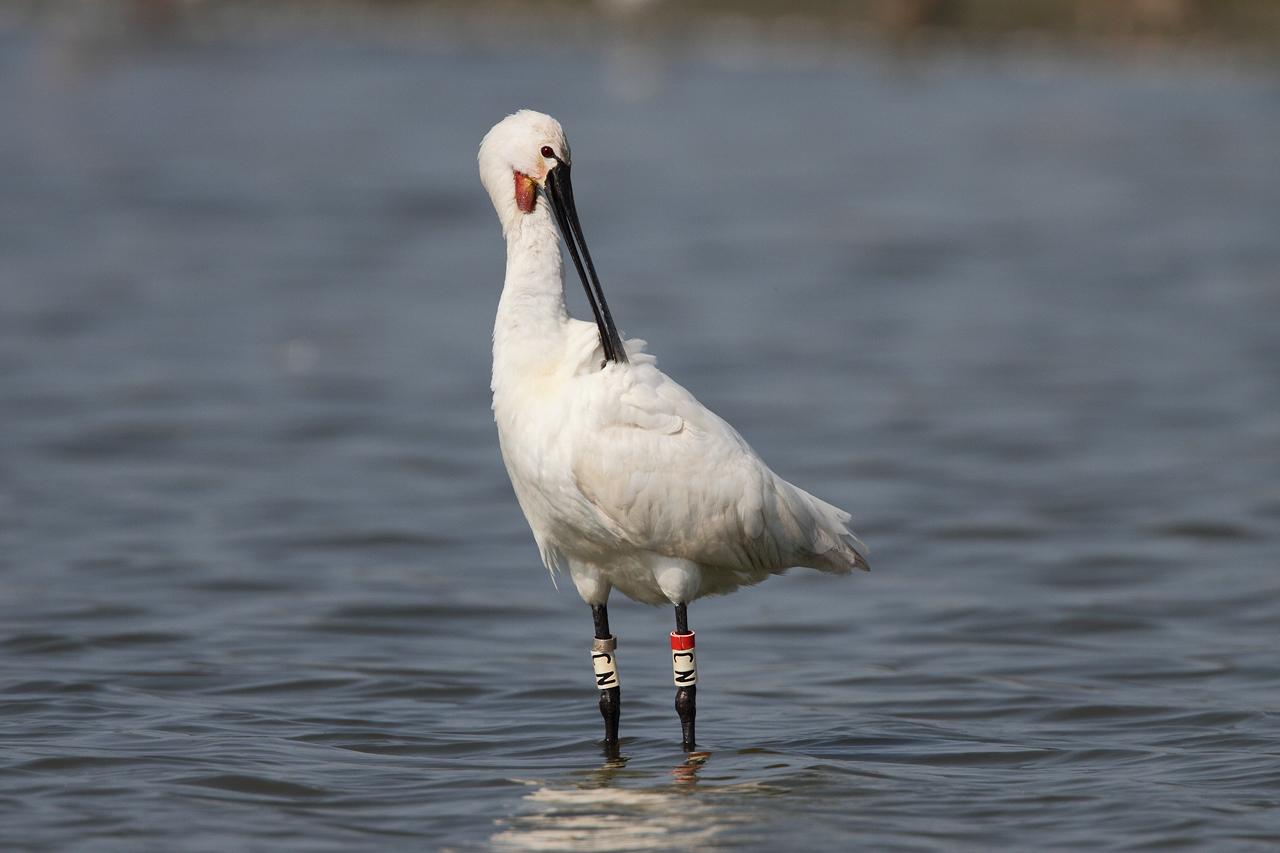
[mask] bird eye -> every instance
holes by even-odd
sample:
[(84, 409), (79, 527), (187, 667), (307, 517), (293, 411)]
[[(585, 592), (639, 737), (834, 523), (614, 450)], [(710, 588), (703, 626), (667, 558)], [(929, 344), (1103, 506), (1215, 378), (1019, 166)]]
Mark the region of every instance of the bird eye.
[(555, 158), (555, 153), (552, 147), (548, 145), (544, 145), (541, 149), (541, 156), (548, 158)]

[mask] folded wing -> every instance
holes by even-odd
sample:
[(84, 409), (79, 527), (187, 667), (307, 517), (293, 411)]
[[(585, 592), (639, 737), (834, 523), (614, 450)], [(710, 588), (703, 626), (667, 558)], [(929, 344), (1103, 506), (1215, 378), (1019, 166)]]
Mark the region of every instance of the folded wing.
[(641, 353), (642, 342), (628, 342), (633, 357), (630, 367), (599, 372), (585, 402), (595, 426), (574, 442), (573, 474), (581, 495), (597, 509), (612, 532), (637, 548), (728, 571), (738, 583), (749, 583), (793, 566), (806, 566), (840, 574), (865, 566), (865, 547), (847, 527), (850, 515), (788, 483), (772, 472), (733, 427), (698, 402), (687, 390), (658, 370), (651, 356)]

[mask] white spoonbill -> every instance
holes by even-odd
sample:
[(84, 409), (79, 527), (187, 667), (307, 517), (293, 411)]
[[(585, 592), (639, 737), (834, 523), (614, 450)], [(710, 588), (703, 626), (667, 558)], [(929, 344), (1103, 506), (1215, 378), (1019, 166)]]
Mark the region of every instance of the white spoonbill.
[[(507, 246), (506, 274), (493, 334), (493, 406), (504, 463), (545, 565), (554, 573), (567, 569), (582, 599), (592, 607), (595, 629), (592, 657), (608, 748), (617, 749), (620, 698), (615, 639), (609, 631), (606, 604), (612, 588), (644, 604), (674, 604), (676, 623), (671, 642), (677, 708), (686, 751), (695, 746), (696, 671), (693, 632), (688, 629), (687, 605), (699, 597), (727, 593), (798, 565), (838, 574), (866, 568), (865, 547), (847, 527), (850, 515), (778, 477), (735, 430), (659, 369), (641, 340), (622, 340), (612, 319), (577, 217), (570, 178), (571, 153), (560, 124), (548, 115), (524, 109), (498, 122), (483, 139), (478, 156), (480, 176), (500, 219)], [(595, 323), (570, 318), (565, 303), (557, 223), (591, 305)]]

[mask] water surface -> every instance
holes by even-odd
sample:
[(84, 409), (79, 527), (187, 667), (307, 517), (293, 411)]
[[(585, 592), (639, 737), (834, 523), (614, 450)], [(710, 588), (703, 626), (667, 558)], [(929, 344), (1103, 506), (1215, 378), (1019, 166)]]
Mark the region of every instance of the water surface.
[[(0, 842), (9, 850), (735, 849), (1062, 849), (1266, 849), (1280, 842), (1280, 665), (1276, 656), (1280, 457), (1280, 87), (1268, 72), (1031, 58), (918, 57), (906, 65), (867, 54), (820, 64), (669, 55), (648, 48), (353, 44), (315, 37), (129, 42), (42, 27), (0, 37), (0, 91), (8, 115), (0, 146), (0, 739)], [(614, 601), (624, 686), (622, 758), (604, 758), (587, 656), (592, 622), (568, 583), (552, 587), (506, 481), (488, 408), (489, 335), (505, 257), (496, 221), (475, 175), (474, 148), (493, 121), (524, 104), (556, 113), (572, 135), (579, 206), (619, 324), (649, 341), (664, 367), (741, 430), (778, 472), (851, 511), (873, 552), (873, 574), (840, 580), (801, 571), (690, 609), (700, 639), (699, 758), (680, 753), (665, 646), (670, 612)]]

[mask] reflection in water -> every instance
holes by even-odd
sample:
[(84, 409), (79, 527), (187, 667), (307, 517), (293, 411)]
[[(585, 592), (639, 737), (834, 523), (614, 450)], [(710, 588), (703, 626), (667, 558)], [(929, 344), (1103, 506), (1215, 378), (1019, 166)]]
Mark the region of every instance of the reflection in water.
[[(719, 786), (699, 785), (698, 773), (711, 757), (709, 752), (692, 753), (668, 772), (677, 784), (666, 783), (646, 788), (623, 785), (659, 781), (660, 775), (646, 771), (623, 772), (629, 759), (625, 756), (608, 759), (601, 767), (586, 771), (575, 784), (537, 783), (534, 791), (522, 798), (529, 812), (515, 817), (490, 839), (499, 848), (530, 850), (654, 850), (707, 844), (732, 826), (739, 826), (750, 819), (744, 805), (745, 798), (756, 785), (750, 783)], [(738, 801), (731, 811), (720, 801), (711, 802), (706, 794), (732, 792)]]
[(709, 760), (711, 753), (707, 752), (694, 752), (689, 754), (683, 762), (675, 766), (671, 771), (671, 775), (679, 782), (692, 785), (698, 782), (698, 772)]

